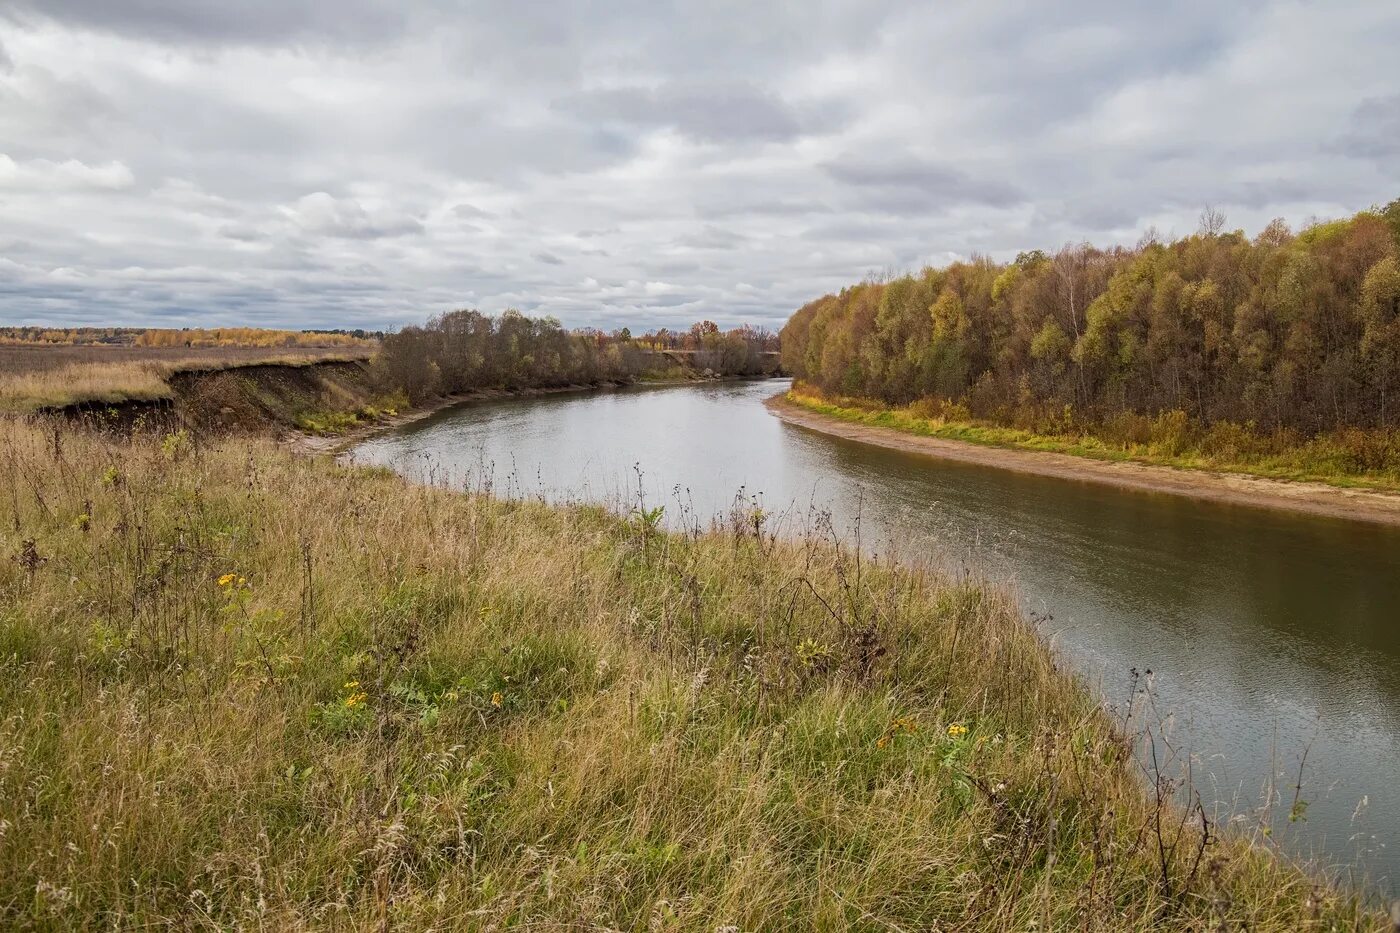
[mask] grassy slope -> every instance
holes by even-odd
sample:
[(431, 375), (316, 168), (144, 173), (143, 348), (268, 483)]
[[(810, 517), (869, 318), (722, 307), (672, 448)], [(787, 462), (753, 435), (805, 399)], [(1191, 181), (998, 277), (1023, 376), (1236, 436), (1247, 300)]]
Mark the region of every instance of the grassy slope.
[(1184, 450), (1157, 444), (1114, 444), (1088, 434), (1040, 434), (1027, 430), (987, 423), (924, 417), (907, 408), (890, 408), (865, 399), (829, 398), (805, 386), (789, 392), (786, 399), (809, 410), (845, 421), (889, 428), (911, 434), (1013, 449), (1055, 452), (1101, 460), (1129, 461), (1162, 466), (1243, 474), (1283, 480), (1327, 483), (1336, 486), (1400, 492), (1400, 476), (1390, 472), (1357, 473), (1347, 464), (1348, 455), (1322, 442), (1306, 443), (1283, 454), (1262, 455), (1255, 457), (1212, 454), (1186, 445)]
[(2, 422), (0, 436), (0, 571), (0, 927), (191, 926), (489, 928), (498, 923), (629, 929), (803, 928), (1078, 929), (1339, 929), (1372, 924), (1351, 901), (1238, 840), (1211, 844), (1198, 860), (1197, 834), (1148, 801), (1124, 745), (1086, 691), (1059, 669), (1006, 594), (868, 563), (817, 539), (777, 543), (747, 520), (707, 535), (663, 535), (588, 507), (558, 509), (411, 487), (385, 473), (296, 458), (261, 440), (230, 441), (192, 450), (184, 439), (129, 442)]
[(118, 348), (111, 353), (102, 349), (62, 347), (47, 348), (0, 348), (5, 365), (0, 368), (0, 413), (18, 413), (90, 403), (112, 404), (166, 400), (176, 396), (170, 380), (184, 372), (207, 370), (235, 370), (266, 365), (304, 366), (314, 362), (364, 360), (370, 351), (357, 349), (194, 348), (179, 352), (162, 349)]

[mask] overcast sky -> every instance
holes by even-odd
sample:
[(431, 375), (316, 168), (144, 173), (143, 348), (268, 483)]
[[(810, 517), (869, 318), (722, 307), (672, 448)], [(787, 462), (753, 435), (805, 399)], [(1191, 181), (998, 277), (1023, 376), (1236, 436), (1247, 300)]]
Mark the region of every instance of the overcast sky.
[(392, 327), (458, 306), (554, 314), (569, 326), (683, 326), (699, 318), (777, 326), (801, 303), (873, 272), (1079, 241), (1132, 243), (1149, 224), (1166, 233), (1189, 233), (1207, 202), (1252, 234), (1271, 218), (1335, 217), (1400, 196), (1400, 6), (1395, 1), (1300, 3), (789, 2), (678, 3), (661, 0), (555, 3), (509, 0), (0, 0), (0, 323)]

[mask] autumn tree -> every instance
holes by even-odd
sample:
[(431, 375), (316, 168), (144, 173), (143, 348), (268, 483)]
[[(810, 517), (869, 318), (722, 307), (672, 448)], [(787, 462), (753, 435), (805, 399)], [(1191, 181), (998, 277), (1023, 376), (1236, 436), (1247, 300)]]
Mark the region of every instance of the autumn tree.
[(1400, 261), (1400, 203), (1399, 199), (1383, 208), (1293, 231), (1282, 220), (1271, 221), (1252, 241), (1241, 232), (1226, 232), (1224, 214), (1207, 207), (1196, 234), (1172, 242), (1147, 234), (1132, 248), (1099, 249), (1085, 243), (1067, 245), (1053, 254), (1027, 250), (1005, 265), (977, 259), (909, 275), (868, 280), (808, 304), (794, 314), (781, 333), (783, 365), (794, 375), (828, 392), (864, 396), (900, 405), (923, 397), (964, 404), (976, 417), (1027, 425), (1060, 418), (1067, 407), (1087, 423), (1106, 423), (1123, 415), (1151, 419), (1176, 410), (1201, 425), (1229, 422), (1308, 434), (1350, 427), (1369, 428), (1394, 424), (1400, 370), (1396, 263)]

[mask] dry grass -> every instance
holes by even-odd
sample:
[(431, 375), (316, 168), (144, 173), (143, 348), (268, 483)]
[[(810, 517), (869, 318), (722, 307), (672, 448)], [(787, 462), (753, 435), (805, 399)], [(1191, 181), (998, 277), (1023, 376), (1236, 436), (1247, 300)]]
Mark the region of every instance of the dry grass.
[(1146, 794), (1128, 749), (1086, 689), (1061, 670), (1005, 593), (868, 561), (832, 543), (820, 520), (796, 541), (773, 538), (761, 513), (742, 511), (710, 533), (664, 534), (642, 513), (627, 521), (592, 507), (557, 508), (409, 486), (388, 473), (295, 458), (264, 441), (126, 440), (8, 421), (0, 433), (0, 925), (8, 928), (545, 929), (1335, 930), (1380, 928), (1355, 900), (1245, 840), (1202, 835), (1183, 789), (1167, 780)]
[(164, 348), (121, 346), (53, 346), (0, 346), (0, 412), (24, 412), (83, 403), (109, 404), (170, 398), (173, 392), (166, 379), (175, 372), (204, 369), (216, 370), (269, 363), (303, 364), (311, 361), (366, 359), (369, 349), (228, 347), (222, 348)]

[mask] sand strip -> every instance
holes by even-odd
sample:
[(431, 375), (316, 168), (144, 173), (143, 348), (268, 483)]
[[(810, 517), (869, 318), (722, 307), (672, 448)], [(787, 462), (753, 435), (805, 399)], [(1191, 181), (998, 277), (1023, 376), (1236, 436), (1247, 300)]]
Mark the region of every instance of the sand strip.
[(1019, 450), (909, 434), (888, 428), (849, 422), (817, 413), (788, 401), (782, 394), (765, 401), (766, 408), (785, 422), (838, 437), (959, 462), (1059, 478), (1100, 483), (1126, 488), (1168, 493), (1203, 500), (1310, 513), (1360, 521), (1400, 526), (1400, 495), (1364, 489), (1348, 489), (1319, 483), (1286, 481), (1245, 475), (1117, 461), (1104, 461), (1053, 452)]

